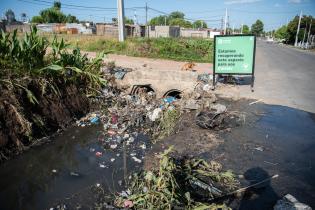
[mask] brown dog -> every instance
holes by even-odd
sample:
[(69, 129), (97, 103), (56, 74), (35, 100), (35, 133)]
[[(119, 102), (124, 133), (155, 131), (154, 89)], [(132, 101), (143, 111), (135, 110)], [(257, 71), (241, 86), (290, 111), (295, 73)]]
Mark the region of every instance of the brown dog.
[(196, 65), (196, 64), (192, 62), (187, 62), (189, 63), (184, 64), (181, 69), (183, 71), (192, 71), (193, 69)]

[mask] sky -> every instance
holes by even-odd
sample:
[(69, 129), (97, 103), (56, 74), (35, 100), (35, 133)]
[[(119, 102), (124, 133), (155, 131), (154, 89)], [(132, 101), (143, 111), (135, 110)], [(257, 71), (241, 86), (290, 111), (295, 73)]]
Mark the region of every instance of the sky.
[[(245, 24), (251, 26), (257, 19), (261, 19), (264, 23), (265, 27), (265, 32), (279, 27), (285, 24), (302, 11), (303, 14), (315, 16), (315, 0), (124, 0), (125, 8), (125, 15), (130, 18), (135, 19), (140, 23), (145, 23), (145, 8), (146, 2), (149, 8), (148, 13), (148, 19), (159, 15), (168, 14), (173, 11), (180, 11), (185, 13), (185, 18), (192, 20), (204, 20), (212, 28), (220, 28), (227, 9), (229, 19), (230, 27), (240, 28), (241, 24)], [(91, 20), (94, 22), (110, 22), (112, 18), (117, 16), (117, 0), (60, 0), (62, 4), (62, 11), (66, 14), (76, 15), (79, 20)], [(29, 18), (38, 14), (43, 9), (51, 7), (53, 0), (0, 0), (0, 13), (2, 16), (7, 9), (12, 9), (15, 13), (17, 19), (19, 19), (21, 13), (26, 13)]]

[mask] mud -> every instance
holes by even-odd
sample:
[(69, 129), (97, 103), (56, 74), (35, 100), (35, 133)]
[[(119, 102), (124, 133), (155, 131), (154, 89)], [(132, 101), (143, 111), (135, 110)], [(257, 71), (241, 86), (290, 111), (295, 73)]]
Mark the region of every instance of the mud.
[(63, 129), (71, 124), (74, 118), (79, 117), (86, 113), (90, 110), (90, 106), (88, 98), (75, 86), (71, 84), (62, 84), (64, 83), (55, 84), (59, 89), (59, 94), (57, 94), (51, 90), (47, 89), (44, 94), (40, 91), (43, 87), (35, 81), (30, 81), (27, 87), (35, 96), (38, 102), (34, 104), (28, 99), (26, 91), (22, 89), (14, 88), (7, 86), (1, 86), (0, 101), (0, 150), (1, 152), (0, 161), (7, 159), (14, 153), (18, 153), (27, 148), (34, 140), (44, 136), (51, 135), (59, 129)]
[(195, 125), (193, 113), (182, 121), (182, 129), (177, 130), (177, 133), (157, 143), (148, 154), (146, 158), (145, 166), (149, 168), (155, 165), (154, 158), (156, 154), (169, 146), (173, 145), (177, 152), (177, 156), (202, 157), (209, 161), (214, 160), (220, 162), (225, 169), (231, 169), (239, 176), (242, 186), (247, 186), (259, 182), (276, 174), (280, 177), (248, 190), (238, 198), (231, 197), (224, 201), (234, 209), (272, 209), (278, 199), (289, 193), (293, 195), (300, 201), (309, 205), (314, 208), (315, 204), (315, 184), (314, 180), (315, 174), (314, 168), (315, 158), (315, 122), (314, 114), (292, 108), (258, 103), (253, 105), (249, 105), (252, 101), (244, 100), (234, 101), (226, 100), (219, 102), (226, 105), (228, 110), (235, 111), (244, 115), (244, 123), (240, 126), (232, 126), (223, 130), (216, 131), (205, 129), (201, 129)]

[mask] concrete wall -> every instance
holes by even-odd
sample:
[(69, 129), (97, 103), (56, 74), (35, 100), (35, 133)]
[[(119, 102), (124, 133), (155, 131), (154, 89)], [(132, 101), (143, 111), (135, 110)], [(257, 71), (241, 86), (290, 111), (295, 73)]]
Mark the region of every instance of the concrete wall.
[(30, 24), (13, 24), (11, 25), (5, 25), (5, 31), (8, 32), (14, 32), (12, 31), (16, 30), (21, 33), (30, 32), (31, 26)]
[(59, 33), (76, 34), (92, 34), (93, 32), (92, 28), (89, 28), (83, 25), (84, 24), (70, 23), (50, 23), (46, 24), (37, 24), (37, 27), (40, 32), (51, 33)]
[[(107, 24), (101, 23), (97, 23), (96, 26), (96, 34), (108, 38), (117, 38), (118, 36), (118, 26), (116, 25)], [(131, 37), (137, 37), (144, 36), (144, 27), (136, 25), (125, 25), (125, 30), (126, 36)]]
[(174, 26), (149, 26), (149, 36), (150, 38), (167, 37), (179, 37), (180, 35), (180, 27)]
[(181, 37), (187, 37), (192, 38), (190, 37), (197, 38), (208, 38), (208, 31), (206, 30), (190, 29), (183, 29), (182, 27), (181, 32)]

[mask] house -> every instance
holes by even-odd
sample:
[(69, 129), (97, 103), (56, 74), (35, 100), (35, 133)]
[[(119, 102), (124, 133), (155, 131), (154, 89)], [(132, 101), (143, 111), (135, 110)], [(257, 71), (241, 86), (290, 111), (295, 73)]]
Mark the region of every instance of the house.
[(167, 37), (179, 37), (180, 35), (180, 27), (178, 26), (148, 26), (148, 31), (146, 32), (150, 38)]
[(215, 35), (219, 35), (223, 33), (222, 32), (217, 30), (209, 29), (193, 29), (181, 28), (180, 33), (181, 35), (179, 36), (183, 37), (187, 37), (192, 38), (190, 37), (199, 38), (214, 38)]
[[(97, 23), (96, 26), (96, 34), (100, 36), (103, 36), (107, 38), (118, 38), (118, 26), (114, 24), (101, 23)], [(145, 30), (144, 26), (126, 24), (125, 27), (126, 36), (129, 37), (140, 37), (144, 36), (145, 32), (143, 31)]]

